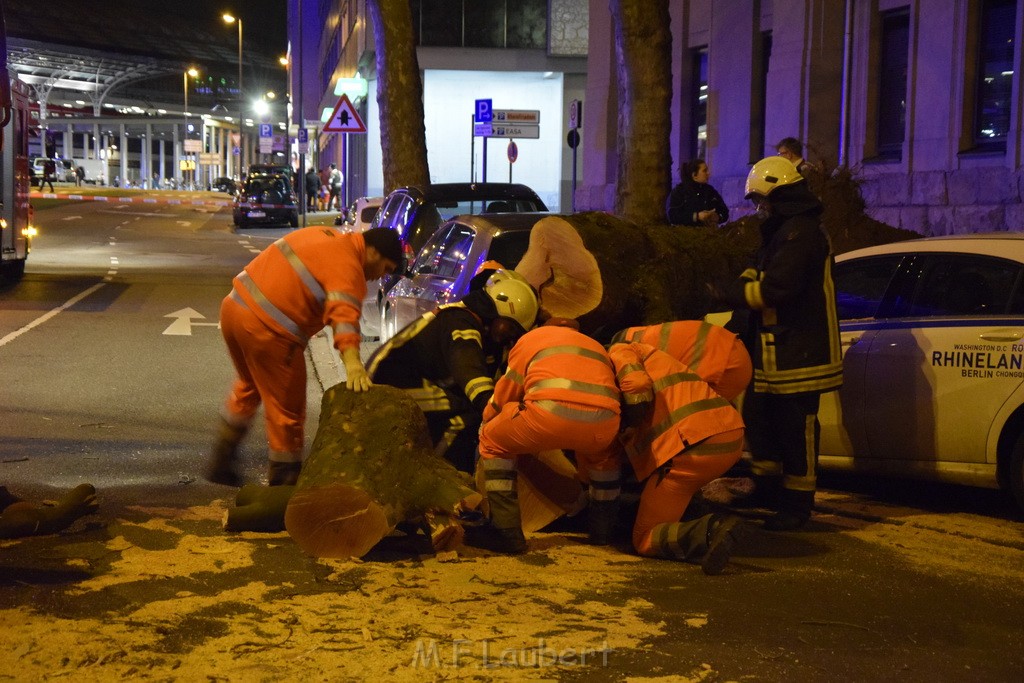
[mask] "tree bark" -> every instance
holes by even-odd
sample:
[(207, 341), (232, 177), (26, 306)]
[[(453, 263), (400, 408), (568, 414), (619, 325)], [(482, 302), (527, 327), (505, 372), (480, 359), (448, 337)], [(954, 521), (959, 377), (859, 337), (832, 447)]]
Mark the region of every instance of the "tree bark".
[(429, 173), (425, 136), (422, 80), (417, 58), (410, 3), (406, 0), (367, 0), (367, 8), (373, 23), (377, 79), (377, 100), (380, 113), (380, 122), (384, 186), (386, 193), (399, 186), (429, 183)]
[(618, 172), (615, 213), (642, 225), (664, 221), (664, 206), (670, 190), (670, 164), (669, 137), (671, 125), (671, 109), (670, 17), (667, 0), (610, 0), (618, 68)]
[(338, 558), (363, 556), (401, 521), (426, 520), (430, 526), (435, 550), (449, 549), (461, 540), (461, 527), (451, 521), (460, 505), (474, 507), (481, 501), (469, 478), (434, 453), (423, 413), (404, 390), (376, 384), (368, 392), (356, 393), (339, 384), (324, 393), (318, 431), (284, 515), (286, 529), (299, 546), (312, 556)]

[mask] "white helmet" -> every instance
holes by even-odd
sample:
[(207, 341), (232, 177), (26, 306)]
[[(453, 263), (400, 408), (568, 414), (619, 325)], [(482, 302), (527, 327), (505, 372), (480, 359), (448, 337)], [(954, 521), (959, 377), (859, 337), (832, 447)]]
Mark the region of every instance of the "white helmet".
[(509, 318), (520, 324), (525, 332), (534, 327), (539, 310), (539, 305), (535, 291), (522, 275), (514, 271), (503, 269), (499, 269), (489, 277), (484, 287), (485, 291), (494, 302), (497, 312), (499, 316)]
[(775, 188), (796, 183), (805, 179), (798, 171), (791, 161), (781, 156), (769, 156), (754, 164), (748, 175), (745, 186), (745, 199), (751, 199), (753, 195), (768, 197)]

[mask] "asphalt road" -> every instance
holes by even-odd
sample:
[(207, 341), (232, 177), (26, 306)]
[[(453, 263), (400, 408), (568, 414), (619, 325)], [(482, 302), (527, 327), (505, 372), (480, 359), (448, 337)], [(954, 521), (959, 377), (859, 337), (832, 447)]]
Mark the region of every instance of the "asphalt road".
[[(471, 551), (453, 563), (438, 563), (421, 537), (390, 537), (362, 561), (317, 561), (302, 555), (285, 534), (224, 534), (219, 518), (232, 502), (233, 490), (205, 483), (200, 475), (221, 400), (232, 375), (215, 322), (234, 273), (282, 231), (258, 229), (235, 235), (228, 214), (217, 207), (67, 202), (37, 213), (41, 229), (23, 283), (0, 291), (0, 483), (23, 497), (42, 499), (87, 480), (100, 490), (101, 510), (60, 535), (0, 542), (0, 622), (8, 652), (0, 679), (29, 680), (66, 676), (82, 680), (422, 680), (426, 679), (636, 681), (1020, 680), (1024, 674), (1024, 523), (1008, 497), (995, 491), (826, 475), (814, 521), (804, 533), (774, 534), (757, 529), (759, 512), (750, 512), (752, 530), (725, 575), (707, 578), (692, 566), (634, 558), (625, 546), (593, 549), (570, 524), (531, 538), (531, 553), (512, 559)], [(254, 480), (263, 473), (262, 428), (256, 427), (243, 456)], [(308, 442), (316, 427), (321, 381), (311, 372)], [(518, 652), (496, 663), (498, 644)]]

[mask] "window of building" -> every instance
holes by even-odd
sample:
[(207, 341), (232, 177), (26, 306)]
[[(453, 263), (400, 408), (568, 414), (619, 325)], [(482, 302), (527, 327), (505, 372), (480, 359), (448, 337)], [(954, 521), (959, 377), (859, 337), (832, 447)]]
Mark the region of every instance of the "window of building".
[(707, 136), (708, 65), (708, 50), (706, 46), (692, 50), (693, 77), (692, 81), (693, 85), (692, 98), (693, 106), (691, 140), (693, 140), (694, 148), (692, 158), (706, 158)]
[(879, 156), (897, 159), (901, 157), (906, 128), (906, 102), (909, 50), (909, 13), (906, 8), (883, 13), (881, 19), (881, 47), (879, 64), (877, 148)]
[(478, 0), (410, 0), (417, 45), (441, 47), (545, 48), (547, 39), (547, 0), (490, 0), (486, 2)]
[(760, 160), (766, 152), (768, 144), (766, 140), (767, 82), (772, 44), (772, 31), (765, 31), (760, 33), (760, 57), (756, 67), (757, 72), (753, 80), (754, 90), (752, 99), (756, 108), (753, 113), (752, 120), (756, 127), (752, 132), (751, 139), (751, 163)]
[(1004, 149), (1009, 128), (1014, 67), (1014, 44), (1017, 4), (1016, 0), (983, 0), (979, 28), (976, 98), (975, 102), (974, 139), (977, 146)]

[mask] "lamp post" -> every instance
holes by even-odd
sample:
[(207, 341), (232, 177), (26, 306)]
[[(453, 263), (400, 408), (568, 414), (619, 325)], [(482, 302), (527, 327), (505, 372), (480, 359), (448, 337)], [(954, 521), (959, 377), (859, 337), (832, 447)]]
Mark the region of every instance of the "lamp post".
[(222, 15), (224, 22), (229, 24), (237, 22), (238, 30), (238, 74), (239, 110), (238, 114), (240, 120), (242, 117), (243, 88), (242, 84), (243, 70), (243, 29), (241, 17), (236, 17), (228, 12)]
[(188, 172), (187, 163), (189, 159), (186, 141), (189, 139), (189, 119), (188, 96), (188, 80), (189, 76), (194, 78), (198, 76), (198, 71), (193, 67), (189, 67), (183, 74), (184, 108), (184, 131), (182, 144), (184, 157), (186, 162), (186, 168), (183, 174), (183, 180), (188, 179)]

